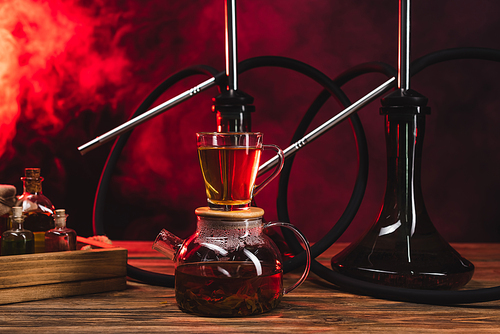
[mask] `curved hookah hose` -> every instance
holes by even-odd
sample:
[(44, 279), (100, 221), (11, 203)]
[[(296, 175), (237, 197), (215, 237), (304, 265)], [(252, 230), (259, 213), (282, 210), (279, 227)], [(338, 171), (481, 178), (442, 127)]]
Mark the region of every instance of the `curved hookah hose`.
[[(104, 167), (96, 194), (94, 206), (94, 234), (105, 234), (103, 223), (104, 219), (105, 200), (114, 168), (123, 149), (132, 131), (129, 131), (121, 136), (115, 141)], [(321, 72), (306, 64), (292, 59), (280, 57), (261, 57), (248, 60), (241, 63), (240, 68), (241, 72), (254, 68), (266, 66), (277, 66), (292, 69), (309, 76), (320, 84), (328, 89), (330, 94), (334, 96), (341, 96), (345, 99), (347, 99), (341, 90), (325, 75)], [(214, 69), (205, 66), (203, 67), (194, 67), (183, 70), (168, 78), (162, 83), (149, 95), (132, 116), (132, 119), (145, 112), (163, 92), (177, 82), (192, 75), (201, 74), (213, 75), (219, 80), (224, 76), (224, 72), (216, 74)], [(127, 264), (127, 275), (132, 278), (155, 285), (171, 287), (174, 283), (174, 276), (154, 273), (131, 266)], [(364, 189), (363, 183), (366, 183), (367, 175), (368, 172), (367, 167), (368, 158), (366, 155), (366, 164), (361, 164), (366, 168), (365, 179), (357, 188), (362, 193), (356, 197), (356, 201), (351, 212), (352, 217), (344, 221), (348, 225), (357, 210), (356, 206), (359, 206), (363, 197)], [(357, 114), (350, 117), (354, 119), (357, 127), (362, 129), (361, 123)], [(299, 258), (295, 262), (300, 265)], [(315, 251), (318, 255), (322, 252)]]
[[(133, 130), (130, 131), (123, 134), (116, 139), (112, 147), (104, 166), (99, 182), (94, 201), (93, 220), (94, 235), (105, 234), (104, 223), (105, 202), (111, 178), (114, 170), (122, 151), (128, 140)], [(224, 72), (218, 73), (218, 71), (208, 66), (193, 66), (178, 72), (166, 79), (152, 91), (141, 104), (134, 113), (131, 118), (136, 117), (146, 112), (163, 93), (179, 81), (194, 75), (206, 75), (216, 78), (216, 83), (220, 82), (225, 74)], [(162, 286), (173, 287), (174, 283), (174, 276), (161, 274), (148, 271), (127, 264), (127, 275), (132, 278), (149, 284)]]
[[(376, 298), (419, 303), (447, 305), (471, 303), (491, 301), (500, 299), (500, 287), (496, 287), (472, 290), (452, 291), (442, 291), (399, 288), (370, 283), (345, 276), (329, 269), (314, 260), (312, 264), (311, 270), (322, 278), (336, 285), (342, 289), (359, 294), (371, 296)], [(491, 49), (471, 48), (459, 48), (439, 51), (420, 58), (414, 61), (412, 74), (417, 73), (425, 67), (444, 61), (456, 59), (480, 59), (485, 60), (500, 61), (500, 51)], [(287, 182), (280, 181), (280, 185), (278, 201), (278, 211), (279, 219), (288, 218), (288, 214), (286, 204), (286, 198)], [(330, 245), (338, 239), (347, 226), (340, 222), (342, 226), (339, 229), (339, 233), (335, 236), (333, 232), (328, 235), (331, 239), (327, 240)], [(300, 246), (295, 238), (285, 235), (285, 239), (289, 244), (293, 245), (292, 249), (297, 250)], [(291, 168), (291, 163), (289, 163), (286, 170), (283, 169), (281, 177), (288, 179)], [(298, 128), (293, 138), (300, 137), (305, 133), (300, 133)], [(361, 154), (362, 146), (358, 146), (359, 155)], [(323, 237), (321, 242), (325, 241)]]
[[(383, 286), (353, 279), (334, 272), (313, 260), (312, 271), (324, 279), (336, 285), (349, 291), (378, 298), (430, 304), (457, 304), (488, 301), (500, 299), (500, 287), (463, 291), (444, 291), (416, 290)], [(338, 86), (359, 75), (371, 72), (379, 72), (387, 74), (392, 71), (389, 66), (378, 63), (370, 63), (356, 67), (342, 74), (334, 81), (308, 65), (288, 58), (276, 57), (261, 57), (249, 59), (241, 63), (240, 72), (263, 66), (277, 66), (295, 70), (312, 78), (323, 86), (329, 93), (322, 92), (313, 103), (297, 129), (296, 136), (303, 127), (303, 133), (319, 109), (330, 95), (334, 96), (345, 104), (349, 104), (348, 99)], [(366, 179), (368, 167), (368, 160), (366, 140), (361, 124), (356, 114), (350, 117), (357, 140), (359, 160), (359, 168), (357, 180), (350, 200), (344, 213), (341, 218), (323, 238), (312, 247), (313, 256), (316, 257), (333, 244), (349, 225), (358, 209), (366, 187)], [(500, 61), (500, 51), (488, 49), (470, 48), (444, 50), (428, 55), (414, 61), (412, 75), (428, 66), (440, 62), (455, 59), (479, 59)], [(112, 171), (124, 146), (131, 132), (129, 132), (116, 140), (103, 170), (94, 205), (94, 230), (98, 233), (104, 233), (103, 222), (103, 205)], [(220, 78), (225, 72), (217, 73), (213, 69), (206, 67), (195, 67), (179, 72), (166, 80), (151, 93), (136, 111), (134, 117), (146, 111), (154, 101), (167, 89), (175, 83), (190, 75), (199, 74), (209, 74)], [(127, 265), (127, 276), (149, 284), (172, 287), (174, 283), (174, 276), (155, 273)], [(299, 254), (285, 264), (286, 271), (292, 270), (303, 263), (303, 254)], [(295, 238), (285, 236), (292, 249), (298, 250), (300, 246)], [(280, 193), (288, 185), (289, 171), (285, 177), (282, 171), (283, 184), (280, 179)], [(286, 202), (279, 207), (280, 215), (288, 217)]]

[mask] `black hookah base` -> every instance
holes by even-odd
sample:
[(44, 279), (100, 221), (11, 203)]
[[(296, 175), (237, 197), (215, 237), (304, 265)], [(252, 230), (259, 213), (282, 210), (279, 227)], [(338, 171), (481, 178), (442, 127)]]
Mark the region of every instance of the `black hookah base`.
[(393, 236), (379, 236), (368, 233), (361, 241), (354, 243), (332, 258), (331, 262), (333, 270), (346, 276), (368, 282), (397, 287), (419, 289), (439, 290), (458, 289), (468, 283), (472, 277), (474, 270), (474, 265), (464, 258), (436, 232), (425, 235), (414, 235), (404, 241)]

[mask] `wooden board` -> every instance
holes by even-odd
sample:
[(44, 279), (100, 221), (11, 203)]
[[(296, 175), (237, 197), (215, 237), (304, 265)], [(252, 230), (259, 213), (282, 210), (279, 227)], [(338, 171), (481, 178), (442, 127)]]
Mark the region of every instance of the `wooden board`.
[(5, 304), (67, 296), (126, 289), (126, 272), (127, 250), (123, 248), (107, 248), (105, 249), (97, 249), (7, 256), (0, 256), (0, 304)]
[(54, 284), (47, 284), (13, 288), (4, 289), (0, 290), (0, 304), (10, 304), (22, 302), (55, 298), (103, 292), (119, 290), (123, 290), (127, 287), (125, 277), (116, 277), (114, 278), (79, 281), (62, 282)]
[[(467, 305), (441, 306), (396, 302), (356, 295), (342, 291), (312, 273), (305, 283), (289, 294), (285, 295), (279, 306), (271, 312), (256, 316), (239, 318), (222, 318), (200, 317), (184, 313), (176, 305), (174, 289), (143, 284), (128, 280), (126, 290), (5, 305), (0, 305), (0, 332), (23, 333), (34, 331), (41, 333), (75, 332), (80, 333), (234, 333), (430, 333), (442, 334), (473, 333), (500, 333), (500, 301)], [(500, 244), (454, 244), (455, 249), (476, 265), (476, 271), (472, 280), (465, 289), (500, 286)], [(151, 249), (152, 242), (138, 242), (114, 241), (113, 244), (128, 249), (129, 263), (143, 269), (172, 274), (175, 270), (172, 262)], [(336, 244), (316, 259), (327, 266), (332, 256), (344, 248), (347, 244)], [(285, 275), (285, 285), (291, 285), (300, 275), (300, 270)]]

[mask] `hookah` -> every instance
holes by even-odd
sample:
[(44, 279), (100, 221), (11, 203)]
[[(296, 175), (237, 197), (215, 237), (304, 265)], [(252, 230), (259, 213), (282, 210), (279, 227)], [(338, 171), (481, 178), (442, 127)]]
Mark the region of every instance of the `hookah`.
[[(470, 262), (460, 256), (436, 231), (426, 211), (420, 186), (420, 162), (425, 124), (425, 116), (428, 112), (427, 99), (410, 88), (410, 77), (436, 63), (458, 59), (476, 59), (500, 61), (500, 51), (481, 48), (461, 48), (438, 51), (409, 62), (410, 0), (399, 0), (399, 59), (397, 73), (391, 66), (376, 62), (361, 64), (342, 73), (333, 80), (309, 65), (290, 58), (266, 56), (248, 59), (238, 64), (236, 58), (236, 0), (226, 0), (226, 74), (204, 65), (187, 68), (166, 79), (142, 103), (129, 121), (77, 148), (83, 154), (117, 137), (102, 173), (94, 203), (94, 234), (104, 234), (102, 218), (106, 193), (113, 168), (134, 127), (166, 111), (200, 92), (216, 85), (221, 86), (221, 94), (214, 99), (214, 108), (217, 113), (218, 132), (250, 131), (250, 114), (254, 111), (253, 98), (237, 90), (237, 74), (254, 68), (271, 66), (289, 69), (307, 76), (325, 88), (310, 106), (296, 130), (290, 146), (283, 151), (286, 163), (281, 173), (277, 203), (279, 221), (289, 221), (287, 206), (287, 188), (295, 152), (348, 118), (352, 124), (358, 151), (359, 169), (353, 192), (344, 212), (338, 221), (323, 238), (311, 246), (311, 271), (343, 290), (382, 299), (420, 303), (449, 305), (482, 302), (500, 299), (500, 287), (456, 291), (435, 289), (456, 289), (464, 285), (471, 279), (474, 268)], [(386, 118), (386, 136), (388, 167), (386, 194), (380, 216), (366, 234), (332, 259), (332, 271), (313, 259), (332, 245), (348, 227), (360, 206), (366, 186), (368, 170), (368, 151), (363, 129), (356, 112), (394, 87), (397, 80), (397, 90), (382, 98), (381, 114)], [(357, 76), (374, 72), (384, 74), (388, 80), (352, 104), (340, 87)], [(187, 77), (201, 74), (211, 77), (189, 90), (149, 110), (156, 99), (175, 83)], [(317, 128), (305, 135), (306, 130), (319, 110), (331, 95), (346, 108)], [(170, 287), (174, 286), (174, 276), (153, 273), (127, 265), (127, 275), (145, 283)], [(296, 255), (284, 264), (284, 272), (288, 272), (305, 263), (307, 255), (293, 234), (283, 231), (286, 242)], [(279, 164), (275, 156), (259, 167), (259, 176)], [(432, 263), (429, 271), (424, 265)]]
[[(426, 210), (420, 185), (421, 156), (425, 131), (425, 116), (430, 113), (426, 98), (410, 88), (409, 63), (409, 29), (405, 29), (400, 32), (398, 71), (398, 87), (394, 92), (382, 98), (382, 106), (380, 114), (385, 116), (385, 129), (387, 149), (387, 183), (384, 201), (377, 220), (366, 234), (334, 257), (331, 261), (333, 270), (348, 276), (370, 282), (410, 288), (431, 289), (457, 289), (468, 283), (473, 275), (474, 265), (459, 255), (440, 235), (434, 227)], [(409, 23), (401, 19), (408, 17), (409, 9), (407, 2), (401, 1), (400, 6), (400, 27), (409, 27)]]

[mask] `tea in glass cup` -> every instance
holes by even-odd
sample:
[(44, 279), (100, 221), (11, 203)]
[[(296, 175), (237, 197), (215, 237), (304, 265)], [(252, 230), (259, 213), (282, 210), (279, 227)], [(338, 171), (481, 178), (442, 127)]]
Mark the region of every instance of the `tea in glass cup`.
[[(212, 209), (229, 211), (231, 210), (248, 208), (254, 195), (262, 189), (279, 174), (283, 165), (283, 151), (274, 145), (262, 145), (262, 133), (257, 132), (239, 133), (222, 133), (212, 132), (210, 133), (197, 133), (198, 153), (199, 161), (205, 184), (208, 203)], [(262, 149), (271, 148), (277, 151), (280, 161), (272, 174), (260, 185), (255, 185)]]

